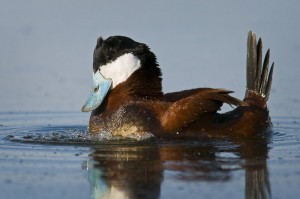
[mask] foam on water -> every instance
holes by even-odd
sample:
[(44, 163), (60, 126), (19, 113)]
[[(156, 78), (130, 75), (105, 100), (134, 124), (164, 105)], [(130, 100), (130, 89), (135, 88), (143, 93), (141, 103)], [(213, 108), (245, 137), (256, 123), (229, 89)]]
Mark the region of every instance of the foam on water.
[(0, 137), (2, 141), (9, 141), (25, 143), (50, 144), (71, 144), (92, 145), (102, 143), (118, 142), (122, 143), (147, 140), (153, 137), (151, 133), (146, 133), (141, 136), (137, 136), (133, 135), (126, 139), (117, 136), (113, 136), (110, 132), (101, 132), (97, 134), (88, 134), (88, 118), (86, 118), (84, 114), (80, 113), (65, 112), (49, 113), (29, 113), (0, 113), (1, 129), (0, 128), (1, 133)]
[(26, 143), (49, 144), (73, 144), (90, 145), (102, 143), (106, 143), (118, 141), (124, 143), (128, 142), (141, 141), (146, 140), (153, 137), (150, 133), (142, 137), (138, 136), (131, 136), (125, 139), (121, 137), (114, 136), (109, 132), (101, 132), (97, 134), (89, 134), (87, 130), (73, 129), (57, 127), (55, 128), (51, 128), (51, 130), (34, 130), (27, 132), (19, 132), (15, 131), (14, 133), (10, 133), (6, 135), (4, 139), (10, 141)]

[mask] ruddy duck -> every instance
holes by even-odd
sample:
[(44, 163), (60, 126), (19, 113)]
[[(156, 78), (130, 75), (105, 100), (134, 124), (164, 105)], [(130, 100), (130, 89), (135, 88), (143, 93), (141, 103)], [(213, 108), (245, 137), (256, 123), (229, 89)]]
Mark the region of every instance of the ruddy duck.
[[(240, 100), (230, 95), (233, 91), (223, 89), (199, 88), (164, 94), (162, 90), (162, 75), (154, 53), (150, 51), (149, 47), (145, 44), (137, 42), (127, 37), (121, 36), (112, 36), (105, 40), (100, 37), (97, 41), (93, 57), (93, 90), (88, 100), (82, 108), (83, 112), (92, 111), (89, 123), (89, 132), (93, 134), (108, 132), (115, 136), (126, 137), (144, 137), (148, 134), (161, 138), (177, 139), (190, 138), (194, 139), (208, 137), (241, 136), (255, 135), (268, 130), (271, 125), (267, 104), (271, 87), (274, 62), (269, 71), (269, 49), (262, 61), (262, 39), (256, 40), (256, 35), (251, 32), (248, 33), (247, 52), (247, 87), (244, 99)], [(224, 103), (237, 107), (231, 111), (224, 113), (217, 113)]]

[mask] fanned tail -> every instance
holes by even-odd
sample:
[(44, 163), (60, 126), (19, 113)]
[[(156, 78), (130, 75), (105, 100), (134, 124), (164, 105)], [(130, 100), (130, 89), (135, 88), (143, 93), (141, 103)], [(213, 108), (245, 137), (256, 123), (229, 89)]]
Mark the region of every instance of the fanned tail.
[(274, 67), (274, 62), (273, 62), (269, 71), (269, 66), (270, 50), (268, 49), (263, 62), (262, 61), (262, 42), (260, 37), (257, 43), (256, 38), (256, 34), (249, 31), (248, 35), (247, 46), (247, 89), (244, 101), (245, 101), (253, 105), (260, 106), (264, 108), (266, 107), (266, 102), (268, 101), (270, 93), (272, 82), (273, 69)]

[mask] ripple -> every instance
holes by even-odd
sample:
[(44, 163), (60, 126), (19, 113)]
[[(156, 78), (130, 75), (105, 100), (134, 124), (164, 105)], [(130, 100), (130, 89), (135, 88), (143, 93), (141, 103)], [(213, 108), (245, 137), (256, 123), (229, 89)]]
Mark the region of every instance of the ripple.
[(71, 126), (73, 127), (65, 126), (45, 126), (40, 128), (26, 127), (25, 129), (19, 128), (8, 128), (5, 130), (2, 129), (0, 140), (10, 142), (26, 143), (39, 144), (47, 144), (80, 145), (84, 145), (107, 144), (116, 144), (116, 140), (120, 144), (129, 143), (139, 141), (144, 141), (154, 137), (150, 134), (146, 134), (142, 137), (137, 137), (133, 136), (129, 138), (126, 138), (114, 136), (109, 132), (103, 132), (96, 134), (89, 134), (85, 127), (81, 126)]

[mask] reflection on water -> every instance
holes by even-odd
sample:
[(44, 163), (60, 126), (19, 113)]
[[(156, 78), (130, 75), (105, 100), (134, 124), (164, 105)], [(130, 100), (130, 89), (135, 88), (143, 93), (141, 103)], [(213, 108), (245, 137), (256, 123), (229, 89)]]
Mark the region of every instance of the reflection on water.
[(132, 141), (99, 141), (99, 137), (86, 136), (86, 125), (89, 119), (82, 117), (81, 113), (76, 114), (72, 113), (0, 113), (0, 198), (46, 199), (61, 198), (67, 199), (96, 198), (169, 198), (174, 199), (189, 198), (246, 198), (270, 198), (271, 194), (276, 198), (299, 198), (300, 138), (300, 118), (273, 118), (274, 129), (270, 143), (269, 136), (261, 135), (251, 139), (243, 140), (236, 139), (226, 140), (179, 141), (170, 141), (152, 140), (140, 142)]
[(231, 180), (233, 171), (240, 170), (245, 170), (245, 198), (271, 198), (271, 191), (266, 160), (268, 156), (268, 136), (260, 136), (250, 139), (240, 139), (211, 141), (191, 142), (160, 142), (142, 143), (133, 145), (103, 145), (95, 147), (90, 159), (87, 163), (89, 181), (92, 188), (92, 199), (107, 198), (159, 198), (161, 194), (161, 187), (164, 180), (164, 173), (168, 172), (172, 174), (170, 177), (174, 180), (188, 183), (193, 182), (219, 182), (224, 183)]

